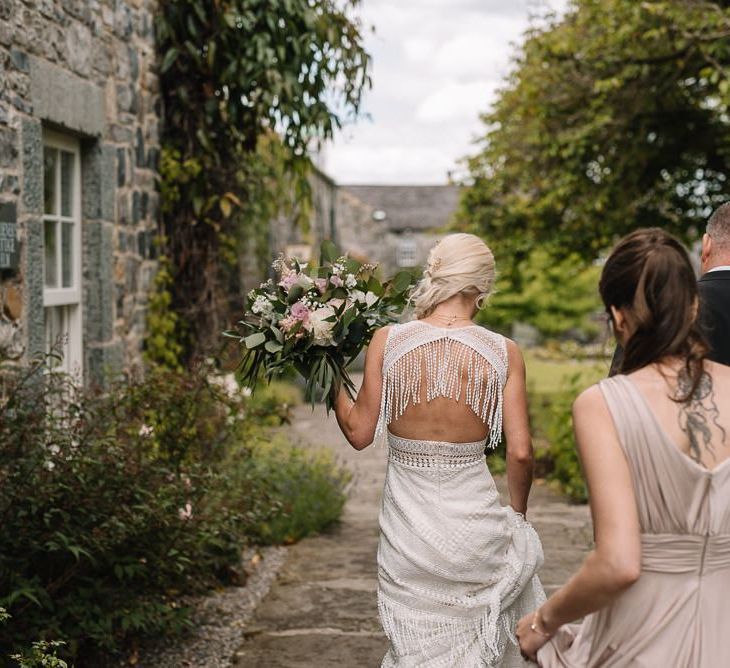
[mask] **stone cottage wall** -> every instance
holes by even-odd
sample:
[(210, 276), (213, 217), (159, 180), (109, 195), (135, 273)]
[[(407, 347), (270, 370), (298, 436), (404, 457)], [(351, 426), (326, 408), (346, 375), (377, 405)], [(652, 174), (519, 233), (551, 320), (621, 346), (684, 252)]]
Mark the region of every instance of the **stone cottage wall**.
[(337, 195), (337, 233), (343, 250), (363, 259), (378, 264), (383, 278), (389, 278), (402, 269), (397, 262), (397, 248), (405, 236), (411, 239), (416, 251), (416, 259), (415, 266), (420, 267), (424, 266), (431, 248), (444, 234), (431, 230), (397, 231), (389, 229), (387, 222), (377, 220), (375, 208), (363, 202), (347, 190), (347, 187), (341, 187)]
[(101, 383), (107, 371), (132, 370), (140, 366), (148, 290), (156, 267), (153, 243), (159, 206), (155, 181), (159, 150), (159, 96), (155, 60), (153, 26), (155, 0), (0, 0), (0, 210), (3, 220), (16, 219), (17, 267), (4, 270), (0, 276), (0, 357), (22, 358), (44, 350), (43, 303), (43, 201), (42, 140), (44, 126), (81, 139), (83, 264), (82, 299), (85, 377), (88, 382)]
[[(293, 251), (298, 253), (299, 259), (307, 259), (318, 260), (320, 247), (323, 240), (329, 239), (340, 245), (337, 206), (338, 189), (336, 183), (319, 169), (313, 168), (309, 180), (311, 192), (312, 208), (307, 231), (296, 223), (296, 215), (281, 215), (271, 221), (270, 232), (270, 243), (272, 258), (281, 253), (287, 254)], [(247, 284), (250, 288), (253, 282), (257, 283), (261, 279), (257, 276)]]

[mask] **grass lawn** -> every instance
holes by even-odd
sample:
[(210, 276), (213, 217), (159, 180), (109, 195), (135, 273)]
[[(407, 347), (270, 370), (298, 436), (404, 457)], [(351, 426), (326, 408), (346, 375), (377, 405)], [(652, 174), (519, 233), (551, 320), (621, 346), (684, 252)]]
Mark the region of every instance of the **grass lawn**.
[(527, 383), (529, 394), (539, 396), (549, 395), (567, 388), (570, 380), (574, 375), (579, 374), (580, 378), (577, 384), (581, 390), (587, 387), (608, 375), (610, 361), (580, 360), (561, 359), (559, 360), (541, 359), (535, 350), (523, 350), (527, 372)]

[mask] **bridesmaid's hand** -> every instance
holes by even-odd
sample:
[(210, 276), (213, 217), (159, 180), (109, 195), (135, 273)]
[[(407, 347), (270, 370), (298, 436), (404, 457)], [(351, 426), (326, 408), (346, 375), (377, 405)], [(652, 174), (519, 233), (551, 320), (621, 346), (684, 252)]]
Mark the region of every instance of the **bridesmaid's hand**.
[(522, 618), (518, 623), (515, 633), (519, 642), (519, 645), (523, 658), (531, 661), (537, 663), (537, 651), (548, 642), (549, 638), (532, 630), (531, 627), (533, 623), (534, 613), (530, 613)]

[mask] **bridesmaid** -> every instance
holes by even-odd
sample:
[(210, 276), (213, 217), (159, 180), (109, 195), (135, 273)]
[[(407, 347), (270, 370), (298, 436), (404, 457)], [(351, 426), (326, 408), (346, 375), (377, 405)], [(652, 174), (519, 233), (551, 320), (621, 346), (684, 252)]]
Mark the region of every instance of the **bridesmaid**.
[[(708, 348), (697, 325), (697, 284), (687, 253), (674, 237), (657, 228), (638, 230), (621, 240), (608, 258), (600, 282), (600, 292), (618, 340), (626, 351), (619, 374), (586, 390), (574, 403), (573, 414), (577, 446), (588, 485), (596, 545), (576, 574), (535, 611), (521, 619), (516, 632), (523, 655), (548, 668), (642, 667), (705, 668), (730, 665), (730, 638), (727, 632), (730, 600), (730, 367), (706, 360)], [(564, 625), (585, 616), (581, 626)]]

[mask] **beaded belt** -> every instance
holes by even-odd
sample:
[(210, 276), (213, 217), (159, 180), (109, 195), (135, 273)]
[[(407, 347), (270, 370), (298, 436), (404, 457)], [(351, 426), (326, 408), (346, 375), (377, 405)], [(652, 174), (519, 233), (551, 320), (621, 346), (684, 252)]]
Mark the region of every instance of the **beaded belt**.
[(424, 440), (407, 439), (388, 433), (389, 458), (396, 463), (419, 468), (456, 468), (484, 461), (486, 443), (486, 439), (481, 441), (456, 443)]

